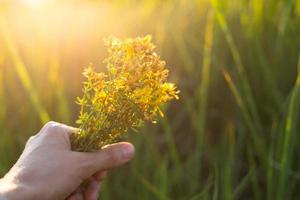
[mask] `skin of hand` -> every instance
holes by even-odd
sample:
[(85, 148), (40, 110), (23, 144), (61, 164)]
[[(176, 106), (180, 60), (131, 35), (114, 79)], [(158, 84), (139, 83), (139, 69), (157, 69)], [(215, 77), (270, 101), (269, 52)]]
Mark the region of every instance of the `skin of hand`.
[(124, 164), (133, 158), (134, 152), (134, 148), (132, 144), (124, 142), (117, 143), (106, 146), (97, 152), (75, 152), (71, 150), (69, 137), (74, 128), (55, 122), (48, 122), (37, 135), (31, 137), (27, 142), (24, 150), (18, 161), (4, 177), (0, 181), (0, 195), (9, 200), (38, 200), (42, 199), (47, 200), (58, 200), (62, 199), (73, 200), (97, 200), (98, 194), (101, 182), (105, 177), (108, 170)]

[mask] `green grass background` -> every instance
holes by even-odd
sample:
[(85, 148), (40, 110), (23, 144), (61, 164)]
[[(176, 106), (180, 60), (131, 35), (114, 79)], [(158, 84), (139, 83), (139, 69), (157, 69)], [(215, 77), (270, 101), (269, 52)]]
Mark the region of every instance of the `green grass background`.
[(92, 63), (99, 72), (105, 69), (102, 61), (106, 54), (102, 39), (111, 35), (123, 38), (152, 34), (159, 53), (167, 62), (171, 73), (170, 80), (177, 83), (180, 90), (180, 100), (165, 106), (166, 116), (159, 120), (158, 125), (147, 124), (139, 133), (132, 133), (127, 140), (133, 142), (136, 147), (136, 156), (131, 163), (119, 169), (113, 170), (104, 184), (101, 199), (177, 200), (220, 199), (254, 199), (283, 200), (300, 198), (300, 122), (299, 118), (300, 90), (300, 0), (294, 0), (136, 0), (92, 1), (84, 0), (66, 1), (55, 3), (46, 3), (38, 5), (26, 5), (16, 1), (8, 1), (0, 2), (0, 175), (4, 175), (16, 160), (20, 154), (28, 137), (38, 132), (42, 125), (50, 119), (74, 126), (79, 108), (74, 102), (75, 97), (81, 95), (82, 69)]

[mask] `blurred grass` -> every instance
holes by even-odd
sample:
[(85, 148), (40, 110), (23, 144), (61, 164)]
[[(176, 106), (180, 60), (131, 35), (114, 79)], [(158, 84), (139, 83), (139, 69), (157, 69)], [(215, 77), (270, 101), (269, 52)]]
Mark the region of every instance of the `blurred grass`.
[(300, 81), (300, 0), (217, 0), (119, 1), (97, 1), (79, 0), (77, 1), (51, 1), (38, 5), (27, 5), (15, 2), (0, 3), (0, 174), (4, 175), (20, 154), (28, 137), (37, 132), (44, 122), (50, 119), (73, 125), (78, 113), (74, 100), (81, 93), (82, 69), (92, 62), (99, 71), (104, 70), (101, 60), (106, 56), (102, 38), (113, 35), (124, 38), (152, 34), (158, 51), (167, 62), (171, 72), (171, 80), (179, 84), (181, 100), (165, 107), (166, 117), (159, 120), (159, 125), (147, 125), (137, 134), (133, 133), (128, 139), (136, 145), (136, 157), (130, 164), (112, 172), (102, 189), (101, 199), (179, 199), (190, 200), (209, 199), (300, 199), (300, 170), (299, 128)]
[(50, 120), (50, 119), (47, 112), (43, 107), (41, 103), (38, 95), (34, 87), (33, 86), (31, 81), (27, 70), (23, 62), (18, 53), (14, 43), (8, 32), (4, 22), (2, 20), (1, 23), (1, 34), (4, 41), (4, 46), (6, 46), (8, 50), (11, 59), (15, 68), (15, 71), (19, 78), (22, 84), (26, 90), (30, 97), (30, 99), (36, 110), (36, 111), (39, 115), (41, 122), (45, 123)]

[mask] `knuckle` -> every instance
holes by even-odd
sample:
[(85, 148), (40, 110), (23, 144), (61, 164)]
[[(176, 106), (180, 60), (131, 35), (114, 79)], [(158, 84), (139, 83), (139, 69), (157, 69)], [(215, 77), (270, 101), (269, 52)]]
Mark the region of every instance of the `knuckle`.
[(44, 128), (50, 127), (58, 123), (54, 121), (50, 121), (46, 123), (44, 127), (46, 127)]
[(27, 146), (31, 144), (36, 137), (37, 136), (31, 136), (27, 141), (25, 146)]
[(28, 143), (29, 142), (35, 139), (36, 137), (37, 136), (32, 136), (28, 139)]
[(61, 129), (61, 124), (56, 122), (51, 121), (47, 123), (42, 130), (46, 133), (51, 134), (59, 132)]
[(64, 135), (68, 138), (70, 134), (77, 131), (77, 129), (57, 122), (51, 121), (47, 123), (46, 123), (42, 129), (41, 129), (40, 133), (46, 133), (46, 135), (51, 134), (49, 135), (61, 133), (59, 134)]

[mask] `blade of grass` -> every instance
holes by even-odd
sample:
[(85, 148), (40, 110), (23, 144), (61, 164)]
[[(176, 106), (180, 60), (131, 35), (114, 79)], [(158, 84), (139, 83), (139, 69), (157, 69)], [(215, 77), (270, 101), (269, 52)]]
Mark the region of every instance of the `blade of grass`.
[(157, 199), (162, 200), (169, 200), (169, 198), (164, 195), (158, 188), (145, 178), (139, 174), (137, 173), (136, 172), (135, 176), (145, 188), (149, 190), (152, 194), (156, 196)]
[(47, 112), (43, 106), (40, 100), (39, 96), (32, 83), (30, 77), (26, 68), (24, 64), (10, 35), (7, 28), (4, 23), (4, 20), (0, 18), (0, 30), (5, 44), (14, 64), (15, 69), (17, 74), (18, 75), (21, 82), (27, 92), (28, 92), (30, 99), (40, 118), (41, 122), (46, 123), (50, 118)]
[(253, 21), (256, 29), (260, 30), (262, 19), (264, 7), (264, 3), (260, 0), (253, 0), (252, 3), (253, 10), (254, 14), (253, 19), (254, 17)]
[(2, 52), (0, 52), (0, 106), (1, 104), (0, 109), (0, 130), (2, 130), (4, 123), (5, 116), (6, 110), (5, 98), (4, 89), (4, 78), (3, 80), (4, 68), (3, 64), (4, 62), (4, 58), (2, 56)]
[(233, 39), (233, 37), (229, 28), (227, 22), (223, 13), (220, 7), (220, 0), (211, 0), (212, 5), (216, 13), (216, 17), (220, 27), (223, 32), (225, 36), (226, 41), (228, 45), (234, 61), (235, 62), (235, 66), (239, 75), (239, 81), (241, 82), (242, 92), (243, 96), (245, 96), (245, 101), (246, 105), (245, 109), (250, 112), (250, 119), (253, 120), (253, 124), (255, 125), (255, 131), (252, 133), (256, 134), (261, 133), (262, 129), (260, 118), (258, 114), (257, 108), (254, 99), (248, 78), (246, 74), (245, 66), (243, 65), (241, 57), (237, 47)]
[(246, 123), (250, 131), (251, 132), (252, 132), (251, 136), (253, 140), (254, 144), (254, 148), (255, 148), (258, 154), (258, 155), (262, 157), (262, 161), (265, 156), (265, 153), (263, 145), (260, 139), (253, 134), (256, 130), (255, 131), (254, 125), (248, 112), (247, 111), (246, 107), (240, 93), (239, 92), (231, 77), (228, 72), (224, 71), (223, 74), (226, 81), (229, 86), (238, 105), (238, 106), (240, 109)]
[(158, 169), (157, 174), (157, 184), (159, 184), (159, 188), (161, 192), (161, 194), (165, 194), (165, 196), (168, 196), (169, 192), (169, 187), (168, 180), (169, 182), (168, 175), (168, 164), (167, 159), (164, 159), (161, 163)]
[(205, 130), (206, 118), (207, 107), (208, 95), (209, 86), (210, 82), (211, 60), (213, 38), (214, 20), (214, 13), (215, 12), (211, 11), (208, 15), (205, 31), (204, 50), (204, 55), (202, 71), (201, 76), (201, 81), (198, 92), (199, 98), (200, 98), (198, 114), (198, 124), (197, 135), (198, 147), (201, 148), (203, 147), (203, 138)]
[(272, 200), (276, 198), (274, 198), (275, 193), (273, 192), (275, 189), (276, 182), (274, 176), (273, 162), (275, 151), (276, 145), (276, 141), (275, 137), (279, 131), (278, 131), (280, 126), (279, 121), (280, 121), (278, 116), (274, 119), (271, 130), (272, 129), (270, 133), (272, 134), (270, 138), (270, 145), (268, 155), (268, 159), (267, 178), (267, 198), (268, 200)]
[(198, 200), (207, 199), (204, 197), (210, 194), (210, 191), (213, 185), (212, 176), (209, 178), (208, 179), (208, 180), (201, 192), (193, 196), (192, 196), (190, 200)]
[[(175, 180), (179, 178), (182, 172), (181, 169), (181, 162), (179, 154), (174, 138), (176, 136), (174, 136), (172, 128), (169, 121), (168, 120), (167, 116), (164, 116), (161, 121), (165, 132), (166, 132), (167, 145), (170, 153), (170, 157), (172, 162), (174, 165), (173, 169), (174, 169), (173, 173), (173, 177)], [(177, 190), (182, 193), (182, 187), (178, 187)]]
[[(153, 132), (157, 133), (159, 132), (158, 127), (153, 127), (155, 128), (151, 129), (151, 133), (150, 132), (149, 130), (145, 129), (141, 130), (141, 134), (143, 135), (143, 138), (139, 137), (134, 143), (136, 147), (136, 144), (140, 145), (136, 148), (139, 149), (143, 148), (144, 145), (146, 145), (148, 150), (151, 155), (151, 157), (155, 163), (155, 165), (160, 165), (160, 163), (163, 158), (162, 156), (163, 156), (157, 147), (157, 144), (155, 139), (156, 137), (150, 134), (152, 134), (153, 134)], [(139, 160), (136, 160), (138, 165)], [(149, 136), (150, 135), (151, 135), (151, 137)], [(149, 137), (144, 137), (147, 136)]]
[(175, 145), (174, 137), (172, 133), (172, 129), (170, 125), (170, 123), (167, 118), (167, 116), (164, 116), (161, 121), (164, 129), (166, 133), (167, 139), (167, 144), (169, 149), (170, 155), (174, 164), (176, 167), (176, 169), (179, 169), (180, 167), (180, 161), (179, 154), (177, 150), (176, 143)]
[(291, 158), (292, 140), (291, 141), (292, 135), (292, 134), (296, 132), (296, 123), (298, 123), (296, 115), (298, 113), (296, 113), (299, 107), (300, 97), (300, 57), (299, 55), (298, 64), (298, 72), (296, 82), (294, 87), (292, 91), (290, 102), (288, 107), (288, 111), (285, 123), (285, 128), (283, 132), (284, 137), (282, 149), (282, 154), (280, 163), (281, 167), (279, 179), (278, 191), (277, 198), (278, 200), (283, 199), (286, 193), (287, 185), (287, 171), (289, 170)]
[(234, 125), (230, 122), (226, 125), (225, 131), (226, 135), (224, 136), (226, 137), (223, 148), (224, 148), (223, 153), (224, 151), (224, 158), (226, 158), (223, 165), (225, 165), (221, 168), (222, 172), (221, 174), (222, 178), (222, 182), (223, 188), (222, 186), (223, 192), (223, 198), (221, 199), (226, 199), (231, 200), (233, 192), (232, 191), (233, 173), (235, 165), (234, 163), (235, 149), (235, 139), (235, 130)]
[(111, 181), (109, 178), (108, 180), (104, 182), (101, 186), (101, 194), (99, 198), (100, 199), (111, 199), (110, 195), (111, 193), (109, 187), (109, 185)]
[(288, 1), (284, 1), (284, 4), (282, 14), (279, 21), (278, 26), (278, 30), (277, 43), (276, 48), (278, 53), (280, 53), (280, 48), (282, 39), (284, 36), (287, 24), (289, 20), (292, 10), (293, 6), (296, 1), (297, 0), (286, 0)]
[(173, 34), (175, 45), (179, 55), (181, 58), (183, 65), (184, 68), (187, 72), (192, 73), (195, 71), (195, 64), (193, 61), (194, 59), (189, 55), (188, 48), (186, 42), (184, 41), (184, 37), (182, 33), (181, 35), (179, 31), (174, 31), (174, 34)]
[(215, 162), (214, 167), (215, 174), (214, 181), (214, 188), (212, 196), (212, 200), (218, 200), (219, 198), (219, 171), (217, 161), (213, 161)]
[(250, 169), (248, 173), (244, 177), (239, 184), (235, 189), (233, 193), (233, 198), (231, 199), (241, 199), (240, 197), (243, 191), (247, 189), (246, 188), (251, 180), (251, 177), (255, 175), (255, 169), (253, 168), (251, 169)]
[(271, 141), (271, 143), (269, 151), (268, 160), (267, 177), (267, 198), (268, 200), (272, 200), (274, 199), (273, 195), (274, 183), (273, 177), (274, 173), (273, 172), (273, 168), (271, 164), (273, 159), (274, 150), (275, 142), (273, 141)]
[(262, 199), (261, 186), (260, 188), (258, 178), (260, 177), (256, 174), (258, 174), (257, 169), (258, 168), (254, 158), (253, 151), (249, 144), (247, 148), (248, 160), (250, 171), (253, 170), (255, 174), (256, 175), (251, 176), (251, 181), (254, 195), (256, 200), (258, 200)]
[(66, 123), (70, 123), (70, 112), (68, 104), (68, 102), (65, 96), (65, 92), (64, 85), (59, 75), (59, 61), (57, 57), (58, 56), (56, 56), (51, 59), (50, 70), (50, 80), (52, 84), (52, 86), (56, 93), (56, 96), (58, 104), (57, 104), (59, 115), (61, 118), (61, 122)]
[(257, 40), (252, 42), (254, 49), (255, 57), (258, 58), (259, 63), (260, 61), (260, 65), (259, 69), (261, 72), (262, 76), (263, 76), (267, 87), (272, 97), (271, 99), (273, 100), (275, 104), (277, 109), (279, 109), (281, 106), (282, 98), (280, 93), (279, 92), (275, 77), (274, 78), (273, 66), (268, 63), (267, 62), (265, 54), (261, 45), (262, 44), (259, 44)]
[(16, 154), (15, 142), (15, 138), (11, 135), (9, 131), (5, 125), (6, 115), (7, 110), (6, 105), (5, 90), (4, 92), (5, 87), (4, 82), (4, 55), (2, 51), (0, 51), (0, 139), (0, 156), (1, 160), (0, 165), (0, 177), (4, 176), (5, 174), (12, 165), (14, 160), (13, 160)]
[(196, 137), (197, 144), (195, 154), (196, 152), (197, 163), (196, 161), (198, 167), (195, 169), (195, 173), (194, 177), (195, 179), (191, 185), (195, 191), (197, 187), (201, 187), (199, 183), (201, 166), (202, 164), (202, 154), (204, 146), (204, 141), (206, 118), (207, 110), (208, 92), (210, 83), (210, 79), (212, 52), (213, 39), (214, 21), (214, 12), (211, 10), (208, 14), (206, 23), (204, 39), (204, 51), (202, 67), (201, 72), (201, 80), (197, 95), (199, 99), (199, 107), (198, 111), (193, 118), (194, 124), (197, 132)]
[(195, 108), (196, 104), (195, 102), (196, 98), (192, 98), (191, 96), (186, 95), (182, 95), (181, 98), (181, 100), (188, 116), (191, 121), (192, 126), (197, 129), (198, 125), (198, 114), (196, 109)]
[(0, 144), (0, 156), (1, 160), (0, 167), (0, 177), (1, 177), (6, 173), (9, 166), (12, 151), (10, 151), (11, 147), (13, 146), (13, 142), (11, 142), (11, 137), (9, 137), (4, 126), (5, 124), (6, 106), (5, 102), (4, 83), (4, 75), (3, 77), (4, 71), (3, 65), (4, 59), (4, 57), (2, 57), (2, 53), (4, 53), (0, 51), (0, 106), (0, 139), (1, 137)]

